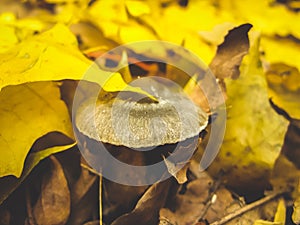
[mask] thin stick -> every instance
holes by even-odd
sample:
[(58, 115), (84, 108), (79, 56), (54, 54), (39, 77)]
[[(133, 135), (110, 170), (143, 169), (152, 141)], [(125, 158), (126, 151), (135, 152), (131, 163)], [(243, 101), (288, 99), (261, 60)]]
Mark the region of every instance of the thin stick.
[(101, 174), (95, 170), (91, 168), (83, 163), (80, 164), (82, 168), (86, 169), (93, 174), (97, 175), (97, 176), (101, 177)]
[(220, 225), (224, 224), (233, 219), (255, 208), (268, 202), (269, 201), (274, 199), (278, 197), (284, 193), (276, 193), (271, 195), (270, 195), (263, 198), (248, 205), (247, 205), (240, 209), (234, 212), (227, 215), (218, 221), (211, 223), (211, 225)]
[(103, 180), (102, 174), (91, 168), (83, 163), (80, 164), (82, 168), (86, 169), (90, 172), (98, 176), (99, 176), (99, 224), (102, 225), (103, 225), (103, 213), (102, 196)]
[(99, 217), (100, 225), (103, 225), (103, 216), (102, 212), (103, 214), (102, 205), (102, 189), (103, 179), (101, 174), (99, 177)]

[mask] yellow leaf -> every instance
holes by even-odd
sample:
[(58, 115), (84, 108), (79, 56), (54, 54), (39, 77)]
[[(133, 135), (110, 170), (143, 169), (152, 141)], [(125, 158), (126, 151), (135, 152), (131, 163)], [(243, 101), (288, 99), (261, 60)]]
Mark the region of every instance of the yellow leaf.
[(292, 41), (287, 39), (282, 39), (270, 38), (264, 37), (266, 38), (262, 38), (262, 46), (265, 53), (265, 58), (268, 62), (273, 63), (280, 63), (278, 62), (284, 63), (288, 65), (295, 66), (300, 72), (300, 54), (299, 56), (300, 49), (300, 45)]
[(283, 199), (281, 198), (279, 201), (277, 208), (276, 214), (275, 215), (274, 220), (273, 222), (264, 220), (256, 220), (254, 223), (254, 225), (283, 225), (285, 224), (286, 210), (285, 203)]
[(0, 54), (18, 43), (18, 39), (16, 35), (15, 30), (13, 27), (2, 25), (0, 23)]
[[(53, 4), (68, 3), (75, 3), (79, 1), (77, 0), (44, 0), (47, 2)], [(85, 1), (86, 3), (86, 0), (79, 0), (81, 1)]]
[(228, 99), (226, 102), (227, 108), (227, 119), (225, 137), (217, 161), (213, 167), (216, 172), (221, 169), (231, 171), (226, 175), (230, 185), (246, 189), (249, 188), (262, 188), (265, 184), (266, 179), (269, 175), (283, 144), (285, 134), (289, 122), (275, 112), (269, 103), (267, 82), (264, 76), (263, 71), (259, 57), (259, 39), (255, 37), (255, 41), (251, 46), (249, 55), (245, 56), (240, 67), (241, 74), (237, 80), (225, 79)]
[[(27, 37), (31, 36), (36, 32), (41, 32), (47, 28), (48, 28), (50, 24), (48, 21), (42, 20), (42, 16), (40, 14), (38, 18), (32, 17), (17, 19), (15, 14), (8, 12), (7, 12), (5, 13), (0, 14), (0, 26), (6, 26), (6, 28), (10, 28), (15, 30), (14, 34), (18, 39), (22, 40), (26, 38)], [(47, 14), (48, 17), (50, 17), (50, 14)], [(2, 35), (1, 38), (3, 38)], [(8, 38), (10, 37), (5, 37)]]
[(52, 131), (58, 131), (72, 138), (73, 134), (68, 112), (65, 104), (60, 98), (60, 91), (57, 83), (49, 82), (37, 82), (35, 83), (5, 87), (0, 93), (0, 100), (1, 104), (0, 109), (0, 156), (0, 177), (8, 175), (13, 175), (17, 177), (21, 175), (25, 159), (33, 143), (40, 137)]
[(157, 38), (153, 33), (153, 32), (146, 27), (139, 24), (133, 21), (131, 23), (127, 25), (120, 28), (119, 33), (119, 41), (122, 43), (127, 43), (132, 42), (139, 41), (156, 40)]
[[(89, 81), (95, 82), (102, 86), (105, 91), (121, 91), (125, 88), (129, 91), (138, 92), (152, 98), (150, 95), (138, 88), (129, 87), (118, 75), (112, 75), (111, 82), (113, 83), (107, 83), (111, 74), (110, 72), (100, 70), (93, 62), (84, 57), (77, 47), (77, 41), (75, 37), (66, 26), (59, 24), (50, 30), (30, 39), (24, 41), (20, 44), (6, 52), (0, 54), (0, 70), (2, 74), (0, 78), (0, 90), (5, 86), (37, 81), (54, 81), (66, 79), (80, 80), (85, 78)], [(88, 76), (84, 76), (88, 73)]]
[(112, 0), (108, 1), (97, 1), (89, 8), (88, 13), (87, 19), (92, 23), (99, 27), (103, 33), (105, 37), (114, 39), (115, 40), (117, 39), (120, 26), (127, 23), (128, 22), (128, 18), (125, 5), (124, 0)]
[(125, 3), (126, 7), (128, 11), (132, 16), (137, 17), (141, 16), (145, 14), (150, 14), (151, 10), (148, 4), (145, 2), (134, 0), (127, 0)]
[(193, 33), (186, 33), (184, 37), (184, 47), (186, 48), (198, 56), (207, 65), (211, 62), (215, 54), (217, 49), (217, 45), (208, 45), (204, 42), (201, 39), (200, 35), (196, 34), (197, 33), (191, 34)]
[(284, 223), (274, 222), (262, 220), (256, 220), (253, 225), (284, 225)]
[(69, 149), (75, 145), (75, 143), (73, 143), (73, 144), (61, 146), (57, 146), (45, 149), (37, 152), (31, 153), (28, 156), (26, 160), (22, 174), (20, 178), (11, 177), (7, 177), (0, 179), (0, 204), (22, 183), (36, 165), (42, 160), (53, 154), (64, 151)]
[(278, 204), (277, 211), (275, 215), (274, 222), (281, 223), (283, 225), (285, 224), (286, 216), (286, 208), (285, 203), (283, 199), (280, 199), (279, 203)]
[(269, 86), (269, 95), (273, 102), (278, 106), (287, 112), (289, 116), (295, 119), (300, 119), (300, 72), (295, 67), (291, 67), (287, 65), (280, 63), (271, 64), (269, 69), (266, 74)]
[(226, 11), (231, 13), (235, 18), (235, 22), (242, 23), (250, 23), (258, 30), (267, 35), (272, 35), (277, 34), (283, 36), (291, 34), (299, 38), (300, 36), (300, 23), (298, 22), (300, 19), (300, 14), (291, 11), (286, 7), (282, 4), (276, 4), (275, 1), (265, 0), (255, 1), (255, 7), (253, 1), (249, 0), (240, 1), (236, 0), (227, 0), (223, 1), (218, 1), (218, 7), (220, 12)]
[(18, 45), (1, 54), (0, 55), (0, 69), (1, 73), (0, 84), (0, 89), (8, 85), (15, 85), (28, 82), (70, 79), (81, 79), (92, 62), (86, 59), (77, 48), (77, 41), (74, 35), (65, 26), (58, 24), (50, 30), (24, 41)]

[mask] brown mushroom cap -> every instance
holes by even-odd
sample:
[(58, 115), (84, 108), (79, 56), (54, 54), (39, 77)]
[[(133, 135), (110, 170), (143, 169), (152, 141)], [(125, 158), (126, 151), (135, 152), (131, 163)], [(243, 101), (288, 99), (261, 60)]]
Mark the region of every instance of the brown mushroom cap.
[(142, 102), (119, 98), (115, 98), (104, 101), (99, 100), (95, 102), (88, 101), (81, 105), (76, 114), (76, 125), (78, 130), (86, 136), (95, 140), (118, 146), (125, 146), (131, 148), (144, 148), (177, 143), (196, 136), (207, 126), (208, 120), (208, 115), (202, 109), (197, 106), (188, 98), (184, 92), (170, 88), (154, 80), (146, 84), (148, 85), (142, 88), (158, 98), (158, 103), (150, 102)]

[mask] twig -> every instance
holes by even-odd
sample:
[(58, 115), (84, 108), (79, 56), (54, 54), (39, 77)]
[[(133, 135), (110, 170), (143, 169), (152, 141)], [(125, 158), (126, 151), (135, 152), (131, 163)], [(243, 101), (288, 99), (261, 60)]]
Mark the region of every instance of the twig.
[(82, 163), (80, 164), (82, 168), (86, 169), (90, 172), (98, 176), (99, 176), (99, 224), (102, 225), (103, 225), (103, 213), (102, 196), (103, 179), (102, 174), (98, 172), (92, 168)]
[(214, 184), (209, 194), (209, 195), (206, 200), (206, 203), (202, 211), (202, 212), (198, 218), (197, 222), (198, 221), (202, 220), (205, 216), (208, 210), (211, 206), (213, 203), (213, 199), (216, 193), (222, 182), (221, 179), (218, 179)]
[(81, 163), (80, 166), (85, 169), (92, 173), (93, 174), (97, 175), (97, 176), (101, 177), (101, 174), (92, 168), (88, 166), (83, 163)]
[(102, 186), (103, 180), (102, 175), (100, 175), (99, 180), (99, 217), (100, 225), (103, 225), (103, 216), (102, 212), (103, 214), (102, 203)]
[(212, 223), (209, 225), (220, 225), (224, 224), (229, 221), (255, 208), (268, 202), (269, 201), (274, 199), (282, 195), (284, 193), (277, 193), (270, 195), (263, 198), (259, 200), (247, 205), (240, 209), (234, 212), (227, 215), (218, 221)]

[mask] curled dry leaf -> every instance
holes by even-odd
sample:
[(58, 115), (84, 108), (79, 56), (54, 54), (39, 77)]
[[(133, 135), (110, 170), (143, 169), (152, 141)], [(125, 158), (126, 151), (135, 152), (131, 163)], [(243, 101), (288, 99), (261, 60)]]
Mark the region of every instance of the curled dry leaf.
[(61, 146), (57, 146), (41, 150), (41, 151), (30, 153), (26, 159), (24, 167), (23, 172), (20, 178), (18, 179), (14, 177), (10, 176), (5, 177), (0, 180), (0, 204), (2, 204), (5, 199), (21, 184), (39, 162), (44, 159), (55, 153), (61, 152), (67, 150), (71, 148), (76, 144), (74, 142), (73, 144)]
[(97, 204), (98, 200), (94, 195), (97, 191), (97, 187), (96, 182), (98, 177), (85, 168), (82, 168), (81, 173), (78, 179), (74, 185), (71, 189), (71, 211), (69, 219), (67, 224), (72, 225), (81, 225), (85, 222), (91, 219), (93, 210)]
[(252, 26), (251, 24), (243, 24), (229, 31), (225, 38), (224, 42), (218, 46), (217, 52), (215, 56), (209, 66), (212, 71), (217, 78), (226, 78), (230, 77), (230, 78), (234, 79), (238, 78), (240, 73), (239, 68), (243, 58), (248, 52), (249, 48), (249, 42), (248, 33)]
[(188, 94), (193, 100), (196, 104), (201, 106), (206, 112), (210, 112), (210, 110), (214, 109), (223, 104), (218, 96), (222, 95), (226, 96), (225, 89), (224, 78), (231, 78), (235, 79), (239, 77), (240, 72), (239, 68), (241, 64), (243, 57), (248, 53), (249, 47), (249, 42), (248, 33), (252, 26), (251, 24), (244, 24), (230, 30), (226, 36), (223, 43), (219, 45), (216, 54), (209, 65), (209, 67), (213, 75), (219, 79), (219, 83), (222, 90), (222, 93), (214, 87), (207, 87), (210, 83), (208, 75), (205, 75), (205, 70), (202, 75), (203, 77), (199, 82), (205, 84), (201, 87), (197, 85), (198, 77), (190, 79), (185, 88), (185, 89), (189, 88)]
[(148, 225), (157, 224), (159, 219), (159, 211), (164, 205), (168, 195), (169, 190), (173, 181), (171, 178), (162, 182), (156, 183), (151, 186), (139, 200), (136, 206), (132, 212), (125, 214), (114, 221), (111, 225), (124, 225), (141, 224)]
[(41, 193), (38, 200), (33, 209), (33, 215), (35, 222), (39, 225), (63, 225), (67, 222), (70, 212), (70, 204), (71, 204), (69, 187), (63, 171), (62, 167), (59, 162), (55, 157), (51, 156), (50, 158), (52, 163), (51, 171), (43, 178), (41, 189)]

